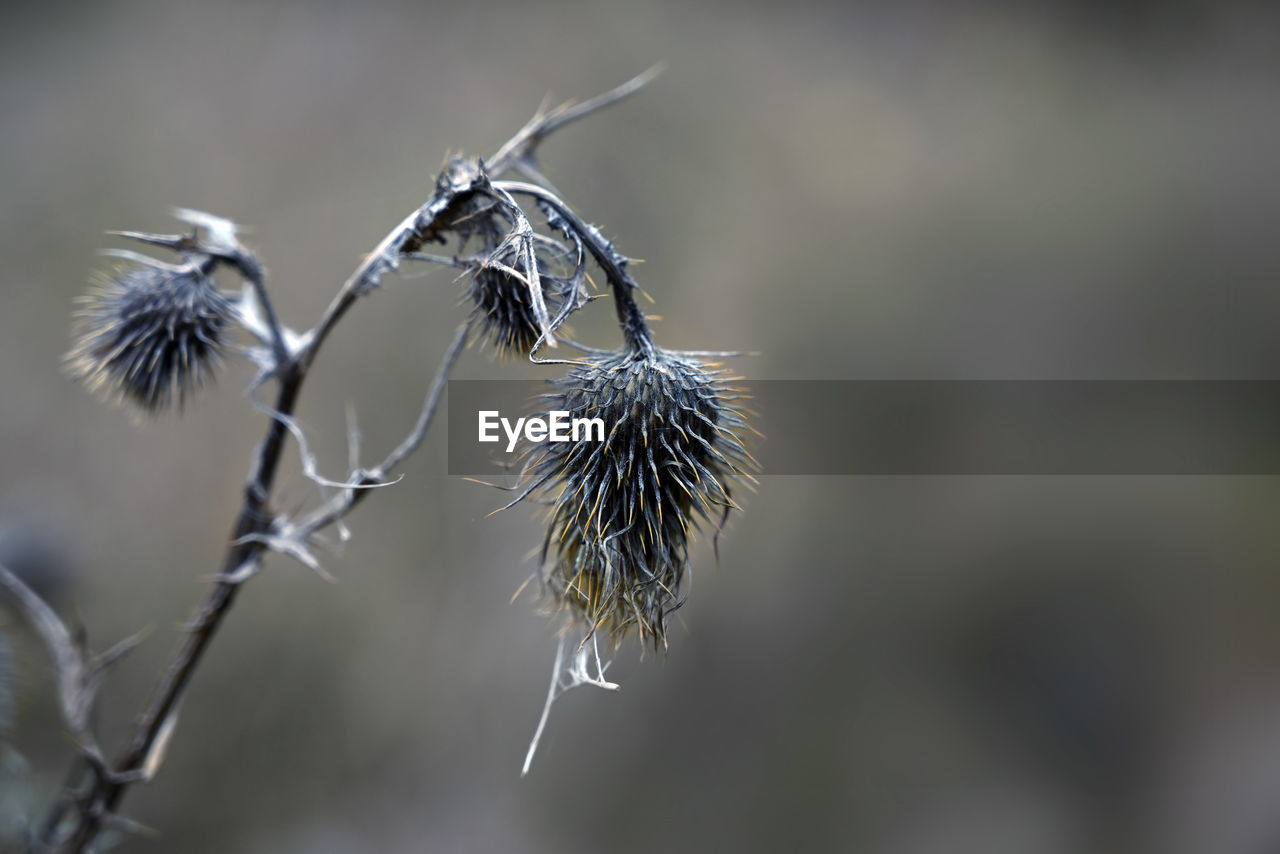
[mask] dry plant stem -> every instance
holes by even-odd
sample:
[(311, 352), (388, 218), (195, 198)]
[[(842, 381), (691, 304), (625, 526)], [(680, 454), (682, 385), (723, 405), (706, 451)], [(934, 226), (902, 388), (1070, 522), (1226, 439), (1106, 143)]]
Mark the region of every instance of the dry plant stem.
[[(218, 576), (210, 586), (182, 644), (164, 672), (127, 748), (108, 769), (79, 756), (69, 775), (65, 796), (50, 812), (42, 828), (40, 843), (67, 852), (86, 852), (114, 817), (125, 794), (134, 783), (147, 780), (155, 772), (179, 707), (197, 667), (248, 577), (268, 547), (261, 538), (269, 532), (272, 521), (269, 504), (302, 385), (322, 343), (356, 300), (378, 286), (383, 275), (446, 229), (453, 204), (476, 193), (492, 193), (490, 178), (513, 168), (537, 174), (534, 156), (537, 145), (554, 130), (631, 95), (659, 72), (655, 68), (600, 96), (578, 104), (566, 104), (548, 113), (541, 112), (501, 148), (487, 168), (463, 162), (445, 169), (431, 198), (390, 232), (344, 284), (315, 327), (301, 339), (301, 346), (291, 354), (263, 283), (261, 266), (247, 255), (229, 259), (253, 287), (265, 311), (276, 361), (274, 376), (279, 385), (272, 419), (252, 464), (243, 499)], [(300, 521), (294, 529), (308, 535), (342, 518), (369, 490), (359, 488), (380, 481), (419, 446), (429, 429), (448, 376), (468, 338), (468, 325), (463, 323), (455, 335), (428, 392), (417, 422), (405, 440), (375, 469), (353, 473), (352, 484)], [(633, 328), (647, 341), (647, 328), (629, 292), (635, 286), (622, 270), (619, 258), (602, 239), (600, 247), (587, 240), (592, 252), (614, 285), (620, 319), (624, 316), (623, 295)], [(531, 184), (510, 184), (506, 189), (540, 197), (585, 230), (583, 234), (594, 234), (556, 197)], [(76, 823), (64, 842), (58, 838), (68, 809), (74, 809)]]
[[(117, 761), (111, 775), (95, 771), (91, 787), (75, 804), (80, 821), (63, 850), (82, 853), (98, 836), (104, 820), (114, 813), (130, 784), (136, 780), (132, 773), (143, 768), (169, 716), (174, 713), (202, 656), (234, 601), (239, 589), (239, 584), (218, 581), (212, 584), (180, 649), (168, 666), (151, 703), (142, 716), (129, 747)], [(273, 420), (256, 457), (238, 518), (233, 528), (231, 539), (233, 543), (262, 530), (267, 522), (266, 503), (275, 482), (287, 433), (282, 421)], [(305, 373), (295, 364), (282, 378), (275, 408), (282, 413), (293, 413)], [(263, 547), (252, 541), (229, 547), (219, 576), (231, 577), (246, 562), (259, 559)]]
[(360, 487), (378, 483), (416, 450), (427, 435), (450, 374), (468, 339), (470, 324), (464, 323), (459, 326), (428, 392), (417, 422), (408, 436), (377, 466), (364, 472), (362, 479), (351, 488), (345, 489), (299, 521), (296, 526), (305, 535), (318, 531), (341, 519), (371, 491)]
[(578, 232), (586, 247), (605, 274), (611, 286), (618, 318), (628, 345), (632, 351), (651, 355), (654, 347), (647, 321), (633, 297), (638, 286), (625, 270), (626, 259), (620, 255), (599, 235), (598, 231), (581, 220), (559, 197), (539, 185), (512, 181), (494, 181), (491, 187), (495, 192), (530, 196), (549, 206)]
[(264, 313), (271, 336), (271, 344), (277, 365), (287, 365), (290, 360), (282, 326), (265, 285), (264, 272), (261, 264), (255, 259), (243, 253), (238, 253), (233, 262), (240, 275), (252, 285)]
[[(82, 852), (100, 832), (102, 820), (114, 813), (128, 786), (143, 779), (138, 773), (146, 766), (168, 720), (173, 715), (204, 652), (233, 603), (242, 582), (221, 580), (212, 584), (182, 646), (170, 665), (141, 721), (127, 752), (115, 763), (115, 771), (105, 774), (94, 769), (93, 786), (76, 804), (81, 823), (64, 850)], [(265, 530), (270, 518), (265, 505), (273, 487), (287, 433), (282, 419), (273, 419), (250, 476), (241, 511), (231, 537), (232, 544), (223, 561), (219, 579), (237, 578), (237, 570), (252, 561), (261, 560), (262, 544), (244, 539)], [(460, 325), (435, 375), (418, 418), (409, 435), (359, 485), (380, 481), (380, 474), (392, 471), (422, 443), (430, 428), (449, 375), (466, 343), (469, 326)], [(318, 531), (346, 515), (370, 490), (353, 488), (344, 491), (301, 523), (306, 532)], [(287, 416), (293, 412), (306, 370), (300, 361), (288, 366), (276, 404), (276, 411)], [(46, 839), (55, 832), (63, 813), (58, 811), (45, 826)]]
[(609, 91), (583, 102), (568, 102), (547, 113), (540, 113), (498, 150), (487, 166), (490, 174), (496, 176), (529, 160), (540, 143), (548, 136), (563, 126), (597, 112), (634, 94), (658, 76), (663, 71), (663, 65), (659, 63), (619, 86)]

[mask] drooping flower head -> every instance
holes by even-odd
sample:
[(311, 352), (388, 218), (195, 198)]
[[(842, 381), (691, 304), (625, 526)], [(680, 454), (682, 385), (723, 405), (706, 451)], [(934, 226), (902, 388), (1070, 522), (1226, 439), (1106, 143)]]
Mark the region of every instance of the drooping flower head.
[(540, 444), (534, 471), (545, 479), (552, 509), (544, 543), (542, 576), (546, 589), (591, 632), (604, 630), (616, 645), (633, 626), (643, 641), (664, 644), (669, 616), (684, 600), (690, 536), (705, 521), (719, 531), (734, 504), (733, 493), (756, 467), (743, 441), (747, 429), (736, 391), (717, 369), (691, 358), (649, 346), (592, 357), (571, 370), (549, 397), (550, 410), (568, 411), (570, 418), (603, 419), (604, 440)]
[(473, 273), (468, 295), (474, 307), (473, 312), (474, 323), (483, 341), (493, 347), (499, 356), (505, 358), (526, 358), (533, 349), (541, 334), (528, 286), (507, 272), (491, 267), (483, 267)]
[[(537, 257), (540, 270), (549, 270), (554, 261), (547, 255), (547, 247), (526, 247), (515, 236), (512, 212), (489, 196), (476, 194), (460, 198), (450, 210), (450, 218), (445, 231), (454, 233), (459, 239), (459, 254), (465, 256), (465, 272), (469, 283), (463, 299), (472, 305), (471, 320), (479, 342), (501, 359), (522, 359), (528, 357), (546, 328), (547, 302), (555, 296), (548, 292), (545, 281), (539, 281), (536, 299), (528, 272), (529, 256), (523, 253), (526, 248)], [(443, 175), (465, 170), (469, 165), (456, 160)], [(516, 271), (524, 267), (524, 279)]]
[(233, 303), (219, 291), (208, 273), (208, 264), (197, 262), (174, 266), (151, 260), (128, 264), (95, 279), (95, 287), (82, 300), (84, 308), (78, 315), (77, 340), (65, 359), (69, 372), (92, 390), (115, 400), (127, 401), (152, 414), (167, 408), (176, 399), (179, 405), (208, 378), (220, 362), (234, 315)]

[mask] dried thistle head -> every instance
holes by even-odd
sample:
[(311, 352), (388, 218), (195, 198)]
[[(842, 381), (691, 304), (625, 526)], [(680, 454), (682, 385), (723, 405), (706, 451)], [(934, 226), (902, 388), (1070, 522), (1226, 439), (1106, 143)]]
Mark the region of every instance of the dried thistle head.
[(526, 358), (537, 343), (541, 333), (528, 285), (506, 272), (492, 267), (484, 267), (473, 271), (468, 296), (473, 305), (473, 323), (483, 341), (493, 347), (501, 358)]
[(667, 617), (683, 603), (690, 536), (702, 522), (710, 522), (718, 534), (734, 504), (732, 491), (756, 469), (743, 440), (747, 428), (736, 392), (718, 370), (690, 358), (654, 347), (593, 357), (570, 371), (550, 398), (550, 409), (568, 411), (571, 418), (602, 418), (605, 441), (539, 444), (534, 470), (543, 480), (552, 506), (543, 551), (542, 577), (548, 593), (592, 633), (604, 628), (616, 646), (633, 626), (644, 641), (665, 645)]
[(544, 335), (550, 336), (553, 327), (551, 317), (565, 302), (565, 294), (575, 286), (556, 273), (565, 273), (568, 250), (552, 238), (535, 234), (525, 214), (508, 200), (493, 195), (475, 194), (459, 202), (447, 229), (458, 236), (461, 247), (474, 246), (473, 253), (467, 256), (465, 264), (470, 280), (465, 299), (473, 305), (471, 323), (482, 344), (490, 346), (500, 359), (521, 359), (529, 357)]
[(487, 262), (500, 260), (496, 256), (510, 228), (500, 209), (489, 199), (477, 196), (466, 200), (452, 226), (463, 244), (474, 241), (478, 248), (478, 257), (484, 260), (469, 267), (470, 281), (466, 296), (473, 306), (472, 322), (482, 342), (491, 346), (500, 358), (518, 358), (527, 356), (536, 343), (540, 333), (528, 286), (510, 273)]
[(82, 300), (83, 308), (77, 315), (77, 340), (65, 358), (68, 372), (91, 389), (115, 400), (126, 401), (155, 414), (199, 388), (221, 360), (235, 311), (232, 302), (220, 292), (208, 274), (208, 263), (195, 262), (173, 266), (137, 255), (138, 260), (95, 278), (94, 286)]

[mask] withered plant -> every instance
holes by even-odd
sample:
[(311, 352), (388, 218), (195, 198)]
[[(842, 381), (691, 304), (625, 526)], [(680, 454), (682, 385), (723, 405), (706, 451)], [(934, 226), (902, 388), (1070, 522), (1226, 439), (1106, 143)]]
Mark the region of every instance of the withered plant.
[[(91, 726), (98, 690), (111, 664), (138, 642), (133, 637), (96, 656), (47, 604), (10, 571), (0, 565), (0, 582), (52, 654), (63, 722), (78, 751), (64, 787), (43, 819), (31, 821), (26, 841), (31, 851), (101, 851), (112, 832), (132, 828), (120, 809), (131, 787), (151, 780), (161, 766), (183, 696), (225, 616), (270, 552), (282, 553), (321, 573), (318, 532), (336, 525), (378, 488), (391, 485), (432, 424), (448, 375), (470, 340), (504, 355), (567, 368), (567, 375), (555, 381), (548, 408), (603, 419), (610, 428), (603, 442), (546, 445), (530, 450), (519, 495), (550, 504), (539, 579), (549, 609), (560, 616), (560, 645), (539, 733), (557, 694), (580, 683), (615, 687), (605, 680), (599, 640), (614, 648), (629, 632), (655, 647), (665, 646), (669, 615), (683, 602), (690, 536), (705, 521), (718, 533), (755, 465), (741, 440), (747, 429), (733, 389), (708, 354), (659, 348), (638, 305), (627, 259), (542, 180), (535, 157), (539, 145), (556, 130), (632, 94), (655, 75), (652, 70), (597, 98), (541, 111), (489, 159), (452, 157), (438, 176), (427, 201), (395, 226), (343, 284), (316, 324), (301, 333), (284, 324), (273, 307), (262, 264), (240, 240), (240, 228), (226, 219), (186, 209), (175, 213), (188, 229), (176, 235), (125, 231), (114, 235), (173, 254), (169, 261), (129, 250), (110, 250), (118, 266), (99, 275), (78, 315), (67, 371), (99, 395), (147, 415), (182, 405), (232, 354), (245, 353), (256, 370), (247, 395), (268, 421), (255, 454), (221, 565), (126, 745), (109, 756)], [(427, 388), (418, 417), (402, 441), (376, 463), (360, 463), (355, 419), (349, 430), (351, 469), (342, 479), (325, 479), (293, 412), (321, 345), (350, 309), (410, 261), (456, 268), (473, 309), (461, 322)], [(597, 350), (559, 340), (564, 322), (593, 299), (592, 268), (602, 273), (623, 334), (618, 350)], [(277, 473), (292, 438), (306, 476), (322, 488), (315, 506), (283, 513), (272, 502)], [(561, 342), (577, 348), (578, 359), (545, 359), (538, 354)], [(240, 294), (223, 293), (213, 277), (222, 270), (242, 280)]]

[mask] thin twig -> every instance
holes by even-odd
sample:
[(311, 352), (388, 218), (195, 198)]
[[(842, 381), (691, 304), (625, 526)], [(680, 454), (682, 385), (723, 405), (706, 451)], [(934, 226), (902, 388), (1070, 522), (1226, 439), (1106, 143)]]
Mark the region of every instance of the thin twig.
[(34, 631), (47, 648), (54, 665), (60, 706), (64, 721), (81, 750), (98, 766), (102, 763), (98, 748), (88, 728), (88, 719), (92, 705), (93, 695), (91, 683), (92, 665), (70, 631), (52, 609), (33, 591), (6, 567), (0, 563), (0, 587), (8, 591)]
[(557, 643), (556, 654), (547, 694), (541, 714), (533, 736), (530, 742), (521, 771), (521, 777), (526, 776), (530, 769), (544, 730), (549, 718), (552, 706), (557, 696), (564, 654), (565, 639), (561, 636)]
[(384, 473), (390, 473), (404, 460), (418, 448), (427, 435), (435, 415), (450, 373), (466, 344), (469, 328), (468, 322), (459, 325), (433, 380), (414, 428), (400, 445), (395, 448), (382, 462), (377, 468)]
[(552, 133), (568, 124), (597, 112), (634, 94), (662, 73), (665, 66), (658, 64), (608, 92), (581, 102), (567, 102), (547, 113), (540, 113), (505, 144), (498, 151), (485, 165), (492, 176), (499, 176), (522, 161), (530, 160), (541, 142)]
[(433, 379), (414, 427), (402, 442), (377, 466), (365, 472), (360, 482), (340, 493), (295, 523), (297, 530), (307, 537), (341, 519), (371, 491), (365, 487), (367, 482), (374, 482), (389, 475), (410, 455), (419, 447), (429, 431), (452, 369), (465, 347), (469, 332), (469, 324), (463, 323), (458, 328)]
[(265, 285), (263, 266), (254, 258), (246, 252), (237, 252), (232, 259), (232, 263), (241, 277), (248, 281), (253, 288), (265, 316), (270, 331), (272, 348), (278, 370), (290, 362), (293, 357), (286, 342), (284, 330)]

